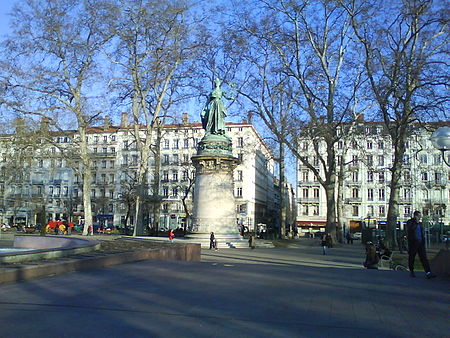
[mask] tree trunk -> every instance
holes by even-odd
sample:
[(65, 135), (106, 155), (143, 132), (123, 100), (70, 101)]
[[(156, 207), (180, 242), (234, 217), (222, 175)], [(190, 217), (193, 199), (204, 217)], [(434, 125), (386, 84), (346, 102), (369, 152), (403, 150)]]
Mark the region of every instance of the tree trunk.
[[(93, 226), (92, 219), (91, 191), (91, 182), (92, 176), (91, 161), (86, 139), (86, 131), (84, 127), (80, 127), (80, 155), (83, 165), (83, 173), (82, 177), (83, 183), (82, 187), (83, 189), (83, 198), (84, 214), (84, 218), (85, 222), (83, 230), (83, 235), (87, 236), (89, 232), (89, 228)], [(79, 125), (83, 125), (80, 122)]]
[(286, 233), (286, 189), (285, 184), (286, 186), (285, 177), (285, 163), (284, 156), (285, 158), (284, 143), (280, 141), (279, 148), (280, 155), (279, 164), (280, 185), (279, 189), (280, 197), (280, 237), (285, 239)]

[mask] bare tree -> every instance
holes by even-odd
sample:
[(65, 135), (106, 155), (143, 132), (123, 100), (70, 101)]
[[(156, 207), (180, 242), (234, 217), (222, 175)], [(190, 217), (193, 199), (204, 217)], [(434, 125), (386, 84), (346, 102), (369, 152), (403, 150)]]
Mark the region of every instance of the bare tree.
[[(97, 96), (101, 90), (101, 83), (97, 82), (100, 76), (95, 73), (99, 50), (112, 38), (107, 23), (114, 18), (108, 10), (108, 1), (99, 0), (76, 2), (68, 0), (46, 1), (31, 0), (19, 2), (13, 9), (12, 16), (14, 29), (12, 34), (5, 44), (5, 61), (2, 65), (3, 71), (8, 74), (7, 83), (9, 101), (17, 112), (51, 118), (55, 125), (61, 128), (73, 124), (77, 126), (78, 138), (73, 141), (75, 155), (80, 157), (83, 168), (83, 194), (85, 226), (82, 234), (87, 235), (88, 229), (92, 224), (91, 199), (91, 160), (87, 137), (87, 128), (100, 113), (96, 108), (101, 106)], [(95, 98), (96, 104), (91, 104)]]
[(391, 171), (390, 193), (387, 220), (386, 243), (391, 247), (395, 244), (394, 232), (397, 222), (402, 169), (406, 145), (414, 131), (412, 127), (414, 123), (422, 122), (441, 116), (445, 116), (445, 110), (448, 106), (448, 96), (446, 92), (449, 78), (447, 59), (449, 38), (448, 23), (448, 10), (443, 2), (415, 0), (416, 1), (348, 1), (343, 3), (351, 18), (351, 23), (357, 38), (363, 49), (365, 70), (369, 81), (369, 88), (379, 108), (379, 119), (384, 122), (385, 128), (392, 141), (394, 153)]
[[(265, 116), (264, 120), (271, 131), (316, 177), (325, 190), (327, 205), (327, 232), (336, 235), (336, 145), (341, 136), (338, 132), (342, 123), (351, 121), (353, 117), (349, 108), (353, 102), (361, 82), (360, 71), (352, 61), (353, 56), (349, 48), (352, 42), (349, 36), (350, 23), (349, 16), (335, 2), (325, 1), (315, 2), (267, 1), (251, 1), (251, 7), (241, 8), (237, 25), (241, 28), (236, 35), (236, 40), (245, 46), (238, 46), (247, 52), (246, 60), (250, 62), (246, 75), (255, 81), (248, 81), (249, 86), (258, 90), (247, 90), (247, 98), (252, 98), (253, 105), (257, 104), (259, 116)], [(319, 161), (319, 167), (302, 154), (298, 147), (299, 138), (312, 140), (312, 146)], [(250, 8), (252, 12), (257, 11), (259, 15), (250, 15)]]
[[(133, 118), (133, 134), (139, 156), (137, 175), (137, 191), (135, 216), (136, 224), (133, 236), (143, 235), (142, 212), (142, 202), (148, 192), (149, 158), (154, 154), (155, 160), (154, 172), (159, 178), (159, 145), (153, 142), (160, 142), (160, 121), (164, 122), (164, 118), (173, 104), (180, 99), (184, 79), (187, 75), (185, 65), (186, 61), (195, 54), (195, 43), (193, 37), (192, 16), (192, 4), (185, 1), (160, 2), (148, 1), (138, 1), (131, 3), (127, 1), (119, 1), (121, 16), (115, 27), (118, 40), (117, 52), (111, 55), (112, 62), (119, 67), (119, 73), (123, 75), (115, 81), (115, 85), (120, 89), (122, 100), (130, 106)], [(152, 195), (158, 202), (159, 190), (159, 180), (155, 176)], [(159, 206), (157, 202), (155, 206), (155, 221), (159, 216)]]

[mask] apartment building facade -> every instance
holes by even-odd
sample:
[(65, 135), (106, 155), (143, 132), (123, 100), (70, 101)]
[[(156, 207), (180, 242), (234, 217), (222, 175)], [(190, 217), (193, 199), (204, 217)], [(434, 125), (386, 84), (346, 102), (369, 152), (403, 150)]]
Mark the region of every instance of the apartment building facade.
[[(71, 219), (74, 223), (83, 221), (82, 186), (83, 169), (78, 158), (70, 156), (70, 148), (78, 136), (76, 131), (50, 132), (52, 142), (43, 143), (37, 142), (25, 162), (21, 161), (20, 168), (10, 160), (17, 154), (17, 134), (1, 135), (0, 140), (0, 223), (21, 223), (34, 224), (38, 213), (45, 209), (46, 219)], [(133, 128), (128, 124), (127, 114), (122, 114), (121, 126), (112, 126), (107, 118), (103, 126), (93, 127), (88, 130), (87, 139), (92, 161), (92, 171), (91, 194), (94, 220), (99, 226), (122, 227), (127, 222), (129, 226), (135, 224), (132, 202), (135, 180), (140, 156), (136, 146)], [(162, 126), (159, 140), (160, 150), (159, 176), (155, 174), (155, 156), (148, 159), (149, 169), (147, 180), (147, 197), (153, 194), (152, 189), (155, 177), (159, 177), (160, 219), (155, 221), (150, 214), (144, 215), (144, 221), (148, 223), (158, 221), (160, 229), (172, 229), (182, 227), (188, 222), (182, 200), (184, 199), (189, 214), (192, 212), (192, 202), (196, 187), (192, 185), (195, 175), (195, 170), (191, 163), (191, 156), (196, 153), (197, 145), (205, 133), (200, 123), (190, 123), (185, 114), (182, 123)], [(258, 223), (274, 222), (277, 205), (273, 174), (274, 164), (271, 152), (251, 123), (244, 121), (240, 123), (227, 123), (227, 133), (233, 142), (233, 155), (239, 158), (240, 162), (234, 173), (234, 177), (237, 217), (237, 224), (245, 224), (250, 227)], [(13, 172), (20, 172), (20, 177)], [(145, 137), (143, 130), (141, 137)]]
[[(394, 149), (390, 138), (385, 131), (382, 123), (366, 122), (359, 124), (349, 136), (336, 143), (337, 167), (343, 166), (342, 194), (337, 206), (342, 210), (344, 231), (361, 231), (362, 225), (382, 229), (386, 222), (390, 189), (391, 171)], [(399, 204), (398, 222), (401, 230), (414, 210), (421, 210), (425, 220), (431, 224), (450, 225), (450, 213), (447, 208), (450, 197), (450, 169), (443, 160), (441, 152), (433, 148), (430, 138), (433, 130), (442, 124), (430, 125), (426, 128), (415, 127), (414, 135), (406, 143), (406, 153), (403, 160), (403, 168)], [(305, 230), (324, 228), (327, 208), (324, 190), (311, 170), (298, 161), (297, 166), (297, 191), (298, 211), (297, 224)], [(319, 161), (313, 149), (311, 140), (302, 139), (299, 143), (301, 151), (316, 168), (320, 169)], [(321, 152), (325, 151), (324, 144), (320, 144)]]

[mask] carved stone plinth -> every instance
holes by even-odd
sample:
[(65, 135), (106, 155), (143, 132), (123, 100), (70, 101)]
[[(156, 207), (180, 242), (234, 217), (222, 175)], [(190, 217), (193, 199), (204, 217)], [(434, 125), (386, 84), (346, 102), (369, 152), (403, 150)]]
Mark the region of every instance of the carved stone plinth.
[(198, 240), (204, 246), (209, 246), (209, 241), (210, 233), (213, 231), (220, 247), (229, 246), (235, 246), (226, 243), (238, 242), (242, 242), (236, 222), (236, 212), (233, 181), (233, 171), (238, 163), (238, 159), (231, 156), (209, 155), (196, 155), (191, 158), (196, 169), (196, 177), (194, 194), (193, 219), (188, 236), (189, 238)]

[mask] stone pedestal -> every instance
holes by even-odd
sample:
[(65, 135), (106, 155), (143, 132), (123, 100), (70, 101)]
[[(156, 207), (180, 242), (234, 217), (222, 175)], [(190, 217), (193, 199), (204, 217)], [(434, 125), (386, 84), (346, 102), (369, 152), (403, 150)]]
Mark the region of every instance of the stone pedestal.
[(189, 233), (186, 237), (199, 243), (204, 247), (209, 247), (210, 237), (210, 233), (213, 231), (219, 247), (248, 247), (248, 243), (240, 236), (238, 227), (236, 223), (236, 210), (234, 193), (233, 172), (238, 163), (238, 159), (232, 156), (232, 142), (230, 138), (223, 134), (213, 134), (207, 133), (198, 144), (197, 154), (192, 157), (193, 164), (196, 169), (196, 176), (194, 190), (194, 199), (192, 221), (189, 231)]
[(207, 154), (199, 150), (200, 155), (193, 156), (192, 160), (196, 170), (192, 224), (187, 238), (193, 239), (202, 244), (203, 247), (209, 247), (210, 232), (214, 232), (219, 247), (242, 247), (244, 242), (239, 234), (239, 230), (236, 223), (236, 210), (234, 194), (233, 175), (233, 171), (238, 163), (238, 159), (232, 156)]

